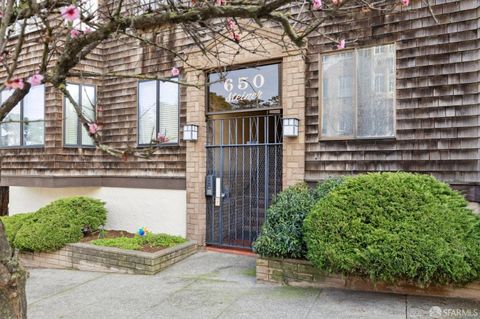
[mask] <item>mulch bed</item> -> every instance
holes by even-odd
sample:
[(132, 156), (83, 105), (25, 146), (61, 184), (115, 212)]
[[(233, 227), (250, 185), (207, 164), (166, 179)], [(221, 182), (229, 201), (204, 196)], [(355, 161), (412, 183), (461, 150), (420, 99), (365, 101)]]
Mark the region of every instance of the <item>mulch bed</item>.
[[(126, 231), (120, 230), (104, 230), (104, 237), (102, 238), (111, 238), (126, 237), (131, 238), (135, 236), (135, 234)], [(80, 241), (81, 242), (89, 242), (94, 240), (99, 239), (99, 237), (100, 231), (95, 231), (83, 237)], [(149, 252), (153, 253), (154, 252), (158, 252), (168, 247), (164, 247), (158, 246), (156, 247), (148, 245), (144, 245), (140, 250), (137, 251)]]

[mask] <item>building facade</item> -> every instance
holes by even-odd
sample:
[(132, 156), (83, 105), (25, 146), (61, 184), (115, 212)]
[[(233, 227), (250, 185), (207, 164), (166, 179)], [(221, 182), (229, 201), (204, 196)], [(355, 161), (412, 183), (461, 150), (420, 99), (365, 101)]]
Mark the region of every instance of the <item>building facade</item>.
[[(113, 146), (142, 148), (160, 134), (164, 141), (155, 155), (148, 159), (134, 158), (118, 159), (92, 147), (88, 134), (83, 131), (65, 98), (48, 85), (30, 93), (11, 117), (29, 120), (23, 124), (3, 123), (1, 129), (1, 185), (9, 187), (9, 209), (11, 214), (32, 211), (57, 198), (73, 195), (87, 195), (105, 200), (109, 209), (108, 228), (133, 231), (145, 225), (153, 231), (186, 236), (203, 244), (248, 248), (258, 234), (273, 196), (283, 188), (301, 181), (315, 183), (329, 177), (377, 171), (407, 171), (431, 174), (462, 191), (470, 202), (480, 202), (480, 2), (476, 0), (446, 1), (435, 0), (430, 9), (423, 1), (412, 1), (410, 6), (388, 14), (362, 13), (353, 21), (328, 22), (310, 36), (304, 49), (275, 45), (283, 39), (277, 30), (261, 29), (262, 36), (275, 40), (265, 43), (265, 55), (246, 51), (237, 55), (234, 61), (214, 66), (227, 68), (226, 78), (221, 81), (206, 56), (188, 45), (188, 37), (179, 32), (153, 34), (157, 39), (185, 47), (190, 64), (181, 66), (167, 50), (148, 48), (132, 39), (112, 40), (101, 45), (78, 67), (85, 71), (152, 73), (168, 77), (173, 66), (180, 67), (179, 79), (189, 81), (210, 81), (216, 83), (204, 89), (177, 85), (173, 82), (141, 81), (124, 78), (73, 78), (69, 80), (69, 89), (87, 114), (101, 124), (103, 141)], [(33, 52), (18, 66), (27, 76), (37, 61)], [(198, 130), (198, 140), (186, 142), (184, 128), (187, 124)], [(320, 33), (347, 40), (346, 48), (340, 50)], [(233, 54), (233, 47), (217, 43), (225, 57)], [(245, 46), (254, 45), (254, 37), (242, 40)], [(31, 52), (36, 51), (33, 39)]]

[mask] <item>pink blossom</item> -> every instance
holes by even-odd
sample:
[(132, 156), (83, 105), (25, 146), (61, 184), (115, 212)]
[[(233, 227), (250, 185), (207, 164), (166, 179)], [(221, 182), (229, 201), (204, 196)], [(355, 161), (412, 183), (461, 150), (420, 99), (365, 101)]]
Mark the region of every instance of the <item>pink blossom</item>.
[(233, 32), (232, 35), (234, 41), (238, 43), (240, 42), (240, 34), (239, 34), (235, 32)]
[(71, 28), (70, 33), (71, 38), (75, 38), (81, 35), (82, 33), (83, 32), (77, 29), (72, 29)]
[(159, 133), (157, 136), (157, 141), (160, 143), (165, 143), (169, 142), (169, 140), (167, 136), (165, 134)]
[(345, 39), (341, 39), (338, 43), (337, 45), (337, 49), (344, 49), (346, 45)]
[(43, 75), (36, 73), (35, 74), (29, 77), (27, 81), (32, 85), (30, 86), (36, 86), (41, 84), (44, 78)]
[(322, 0), (313, 0), (313, 7), (316, 11), (317, 10), (322, 8)]
[(216, 5), (220, 6), (225, 4), (227, 2), (224, 0), (217, 0), (215, 1)]
[(13, 79), (12, 79), (5, 82), (5, 87), (9, 88), (10, 89), (23, 89), (24, 87), (24, 83), (23, 79), (17, 78)]
[(171, 72), (172, 76), (178, 76), (180, 74), (180, 70), (178, 68), (174, 67), (171, 69)]
[(236, 25), (234, 20), (233, 19), (229, 17), (228, 19), (227, 17), (227, 27), (232, 30), (234, 29)]
[(80, 17), (80, 10), (73, 4), (66, 7), (61, 8), (61, 13), (62, 17), (68, 21), (72, 22)]
[(332, 3), (335, 5), (337, 5), (341, 3), (341, 0), (332, 0)]
[(100, 129), (100, 127), (95, 123), (89, 123), (88, 125), (89, 129), (89, 133), (92, 134), (96, 134)]
[(411, 0), (401, 0), (403, 6), (408, 6), (410, 1)]

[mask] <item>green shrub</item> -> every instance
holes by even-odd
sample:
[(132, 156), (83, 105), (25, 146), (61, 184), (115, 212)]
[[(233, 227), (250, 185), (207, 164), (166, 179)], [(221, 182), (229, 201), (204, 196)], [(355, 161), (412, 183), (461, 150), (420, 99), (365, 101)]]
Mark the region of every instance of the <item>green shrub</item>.
[(5, 227), (5, 231), (8, 239), (10, 243), (13, 243), (16, 235), (19, 229), (22, 227), (26, 220), (27, 220), (33, 216), (33, 213), (24, 213), (22, 214), (18, 214), (10, 216), (5, 216), (0, 218), (0, 219), (3, 223)]
[(329, 272), (368, 277), (372, 279), (390, 282), (406, 281), (420, 285), (455, 283), (461, 284), (480, 278), (480, 218), (470, 211), (463, 196), (443, 183), (430, 176), (406, 173), (374, 173), (348, 178), (316, 204), (312, 211), (307, 217), (304, 225), (309, 259), (319, 269)]
[(184, 238), (178, 236), (174, 236), (166, 234), (152, 234), (150, 233), (142, 237), (137, 235), (134, 237), (127, 237), (107, 238), (91, 241), (92, 244), (100, 246), (113, 247), (124, 249), (135, 250), (141, 250), (143, 246), (160, 247), (167, 248), (186, 242)]
[(286, 189), (277, 195), (267, 213), (267, 218), (262, 228), (261, 234), (255, 242), (253, 247), (255, 252), (263, 256), (289, 258), (304, 258), (306, 254), (306, 245), (303, 236), (303, 223), (305, 217), (311, 209), (315, 202), (322, 198), (332, 189), (342, 182), (340, 178), (328, 180), (318, 184), (316, 188), (312, 190), (304, 183), (297, 184)]
[(49, 251), (61, 248), (66, 244), (79, 241), (83, 237), (82, 229), (86, 227), (92, 230), (95, 230), (106, 222), (106, 210), (104, 207), (104, 203), (98, 200), (85, 197), (72, 197), (55, 201), (33, 213), (31, 217), (24, 219), (13, 240), (13, 245), (20, 250), (37, 251)]

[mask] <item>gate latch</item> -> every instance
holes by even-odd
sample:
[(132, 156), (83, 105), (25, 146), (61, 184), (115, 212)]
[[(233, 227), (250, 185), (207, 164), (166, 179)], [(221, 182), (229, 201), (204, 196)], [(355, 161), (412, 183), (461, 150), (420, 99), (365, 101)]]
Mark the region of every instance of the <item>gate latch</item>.
[(216, 181), (215, 190), (215, 206), (220, 206), (221, 202), (222, 189), (221, 188), (221, 178), (217, 177), (215, 181)]

